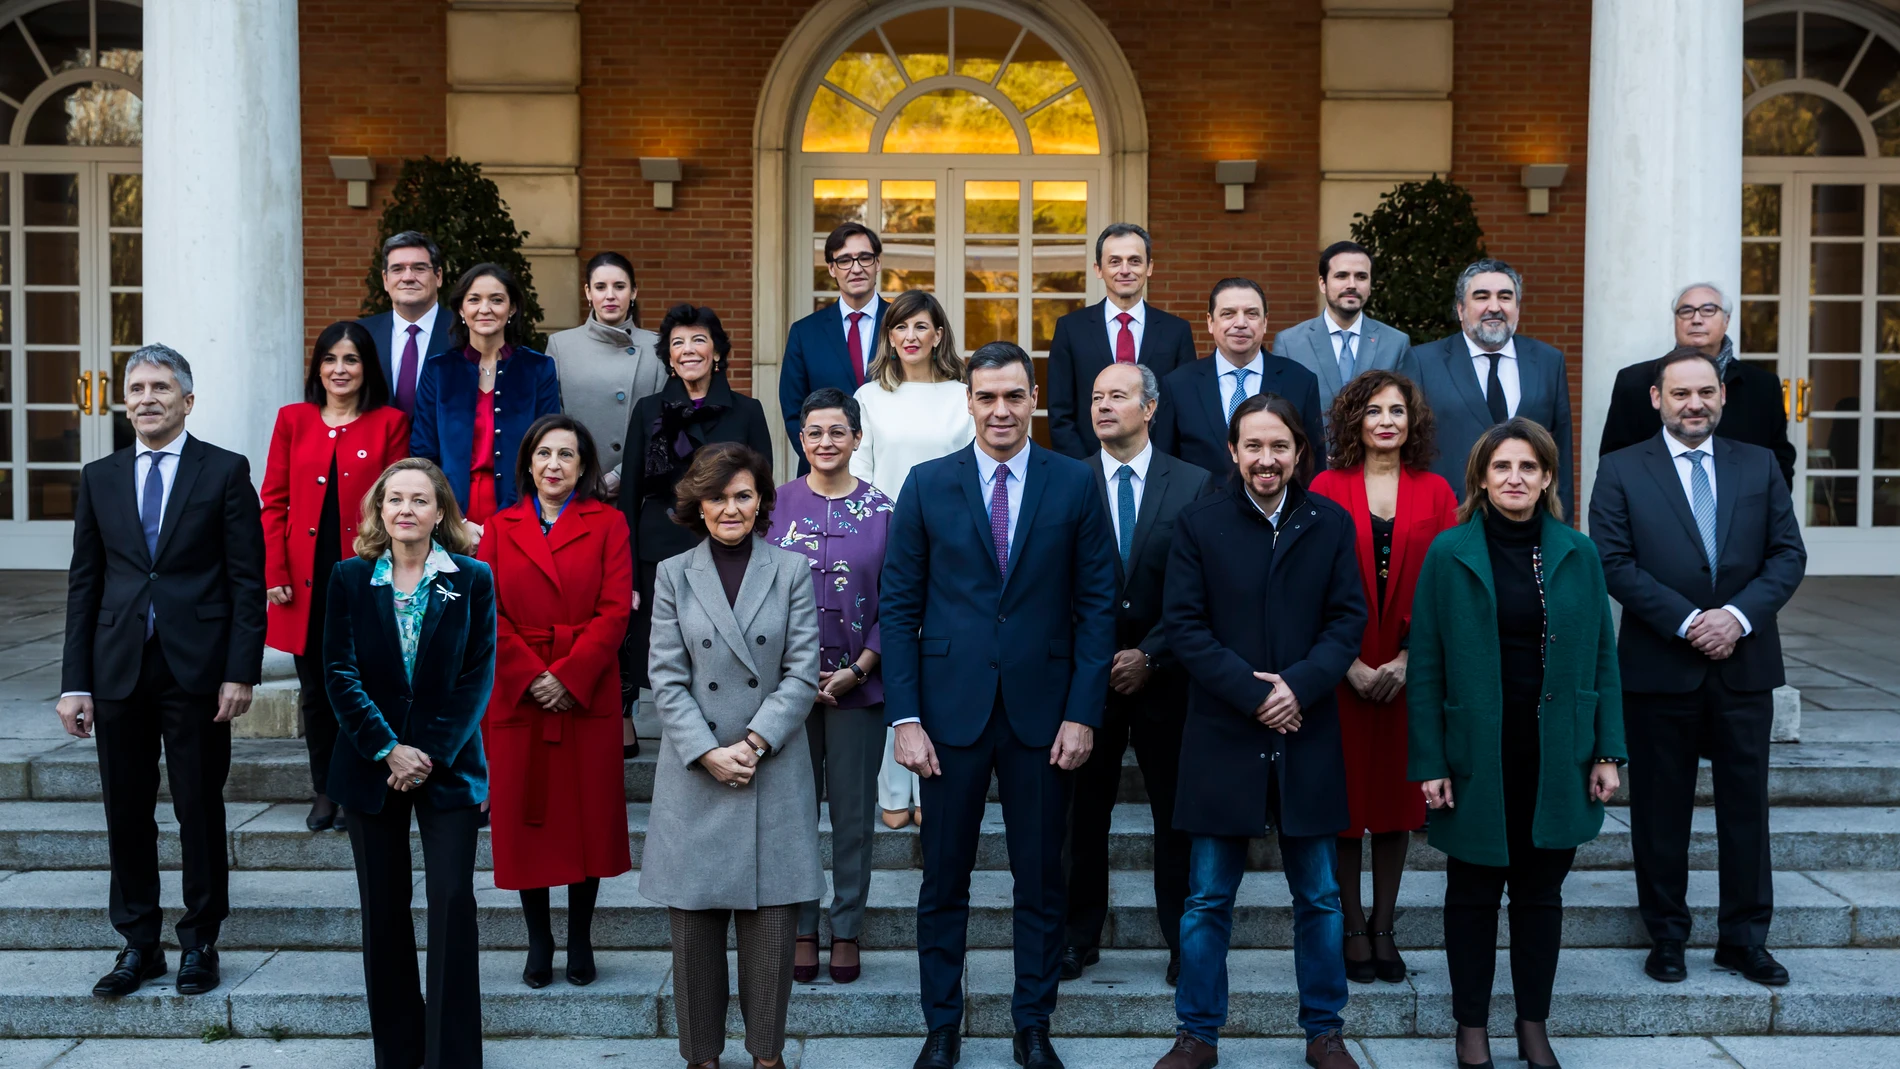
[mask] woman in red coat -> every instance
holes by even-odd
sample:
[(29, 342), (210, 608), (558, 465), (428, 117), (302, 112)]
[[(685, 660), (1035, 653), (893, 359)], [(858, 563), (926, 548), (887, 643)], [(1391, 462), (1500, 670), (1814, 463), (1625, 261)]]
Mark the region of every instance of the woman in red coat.
[[(1370, 616), (1360, 652), (1337, 691), (1351, 823), (1339, 844), (1337, 870), (1345, 926), (1347, 974), (1355, 982), (1403, 982), (1407, 969), (1392, 940), (1396, 902), (1411, 832), (1425, 825), (1423, 797), (1407, 779), (1406, 640), (1419, 571), (1434, 537), (1455, 523), (1456, 497), (1445, 480), (1427, 469), (1434, 452), (1432, 417), (1422, 390), (1402, 374), (1376, 369), (1353, 378), (1336, 396), (1328, 418), (1328, 457), (1332, 468), (1316, 477), (1310, 489), (1344, 506), (1354, 518), (1362, 582)], [(1370, 834), (1374, 899), (1369, 918), (1361, 896), (1361, 836)]]
[(602, 470), (590, 433), (574, 418), (556, 413), (536, 420), (522, 439), (515, 475), (520, 501), (495, 513), (476, 554), (494, 570), (498, 628), (495, 681), (483, 729), (489, 768), (491, 834), (496, 887), (519, 890), (530, 943), (523, 981), (533, 989), (551, 983), (553, 951), (549, 887), (568, 886), (567, 981), (584, 986), (596, 977), (590, 925), (600, 881), (631, 870), (621, 739), (618, 653), (628, 625), (633, 587), (630, 537), (622, 512), (602, 501)]
[(321, 644), (330, 571), (339, 560), (352, 559), (363, 497), (389, 465), (408, 456), (409, 420), (392, 404), (371, 334), (354, 321), (332, 323), (318, 336), (308, 368), (303, 401), (279, 409), (260, 493), (266, 554), (267, 644), (295, 656), (315, 801), (305, 823), (311, 831), (345, 827), (340, 813), (325, 791), (338, 725), (323, 688)]

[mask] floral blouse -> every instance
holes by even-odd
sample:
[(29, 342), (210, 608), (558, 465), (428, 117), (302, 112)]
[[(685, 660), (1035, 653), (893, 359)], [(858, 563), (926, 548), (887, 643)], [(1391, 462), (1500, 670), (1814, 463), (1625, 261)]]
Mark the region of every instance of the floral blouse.
[[(895, 504), (867, 480), (860, 479), (856, 490), (844, 497), (831, 500), (811, 490), (803, 477), (779, 487), (768, 540), (783, 549), (804, 554), (811, 564), (819, 626), (821, 671), (845, 669), (866, 649), (881, 653), (877, 610), (880, 572)], [(861, 708), (883, 702), (881, 675), (874, 670), (867, 680), (838, 699), (841, 708)]]
[(370, 582), (371, 586), (391, 586), (394, 603), (394, 615), (407, 676), (412, 680), (421, 632), (429, 602), (429, 589), (439, 574), (459, 571), (450, 554), (438, 544), (432, 542), (431, 550), (425, 561), (421, 580), (410, 593), (405, 594), (393, 587), (393, 557), (387, 548), (375, 565)]

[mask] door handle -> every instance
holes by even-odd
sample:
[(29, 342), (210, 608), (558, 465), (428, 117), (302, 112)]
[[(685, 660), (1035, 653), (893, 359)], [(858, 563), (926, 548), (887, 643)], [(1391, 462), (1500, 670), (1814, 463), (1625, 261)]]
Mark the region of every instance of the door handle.
[(1802, 378), (1797, 380), (1795, 414), (1796, 422), (1804, 421), (1808, 418), (1811, 410), (1812, 392), (1812, 383), (1810, 379)]
[(73, 388), (73, 403), (80, 414), (93, 414), (93, 387), (90, 373), (82, 373), (75, 377)]
[(1791, 380), (1784, 377), (1781, 381), (1781, 400), (1785, 422), (1791, 418), (1790, 394), (1791, 388)]
[(101, 371), (96, 373), (97, 388), (96, 401), (97, 414), (108, 415), (112, 413), (112, 407), (110, 398), (109, 387), (110, 378), (106, 372)]

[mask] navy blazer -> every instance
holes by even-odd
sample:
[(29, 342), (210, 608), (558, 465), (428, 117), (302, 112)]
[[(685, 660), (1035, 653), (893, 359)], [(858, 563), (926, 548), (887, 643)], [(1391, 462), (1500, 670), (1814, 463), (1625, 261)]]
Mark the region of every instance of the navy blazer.
[(479, 804), (487, 798), (487, 770), (479, 726), (489, 700), (495, 668), (496, 618), (493, 578), (488, 566), (470, 557), (453, 555), (458, 571), (439, 574), (432, 585), (417, 652), (413, 682), (405, 671), (394, 614), (393, 587), (370, 585), (376, 562), (355, 557), (342, 562), (331, 573), (324, 633), (325, 690), (341, 727), (341, 740), (334, 750), (327, 783), (327, 795), (344, 808), (372, 814), (380, 812), (387, 792), (388, 766), (374, 756), (393, 742), (408, 745), (427, 753), (435, 767), (422, 787), (432, 805), (444, 809)]
[[(1493, 423), (1464, 335), (1459, 333), (1411, 349), (1418, 383), (1425, 393), (1435, 421), (1438, 454), (1430, 469), (1446, 479), (1462, 502), (1467, 462), (1472, 448)], [(1537, 422), (1552, 434), (1559, 451), (1558, 489), (1568, 522), (1576, 523), (1571, 405), (1563, 352), (1547, 344), (1518, 334), (1514, 337), (1521, 396), (1516, 414)]]
[[(475, 408), (481, 397), (478, 366), (460, 348), (431, 356), (425, 363), (418, 385), (410, 439), (410, 455), (431, 460), (442, 469), (464, 510), (468, 504)], [(519, 495), (514, 476), (521, 438), (536, 419), (563, 411), (555, 362), (543, 353), (518, 345), (498, 367), (492, 398), (497, 409), (494, 463), (497, 510), (513, 505)]]
[[(1712, 584), (1705, 549), (1680, 477), (1660, 431), (1640, 444), (1600, 457), (1590, 508), (1590, 534), (1601, 556), (1608, 591), (1624, 608), (1618, 647), (1624, 689), (1639, 693), (1684, 693), (1699, 689), (1712, 669), (1734, 690), (1765, 691), (1785, 683), (1776, 616), (1803, 579), (1807, 557), (1788, 489), (1774, 454), (1761, 447), (1711, 436), (1716, 500), (1717, 567)], [(1732, 604), (1746, 616), (1753, 630), (1724, 661), (1711, 661), (1675, 632), (1692, 611)]]
[[(1105, 300), (1060, 317), (1056, 323), (1048, 355), (1046, 401), (1050, 441), (1054, 450), (1085, 461), (1095, 456), (1100, 444), (1093, 430), (1091, 402), (1095, 378), (1114, 361), (1114, 349), (1104, 308)], [(1165, 379), (1175, 369), (1198, 358), (1190, 324), (1148, 303), (1136, 361), (1151, 368), (1158, 379)]]
[[(396, 396), (395, 360), (400, 354), (400, 349), (393, 353), (389, 351), (395, 326), (395, 314), (390, 310), (356, 320), (371, 334), (390, 395), (390, 403), (394, 405)], [(426, 353), (421, 354), (425, 362), (430, 357), (453, 348), (449, 327), (454, 313), (446, 308), (439, 308)], [(418, 390), (420, 386), (420, 372), (418, 372)]]
[(886, 723), (916, 716), (934, 742), (952, 746), (972, 746), (981, 735), (1000, 694), (1014, 734), (1027, 747), (1050, 746), (1064, 720), (1100, 727), (1115, 644), (1116, 539), (1088, 466), (1032, 443), (1006, 581), (998, 572), (974, 445), (912, 468), (900, 494), (879, 582)]
[[(1227, 442), (1226, 398), (1222, 394), (1212, 354), (1179, 367), (1167, 377), (1154, 421), (1154, 440), (1158, 449), (1211, 473), (1217, 485), (1236, 469)], [(1260, 392), (1277, 394), (1292, 403), (1300, 415), (1309, 445), (1312, 472), (1326, 468), (1326, 450), (1318, 383), (1314, 374), (1292, 360), (1265, 352)]]
[[(824, 387), (837, 387), (848, 397), (853, 395), (859, 383), (852, 370), (842, 316), (835, 305), (830, 305), (796, 321), (790, 328), (780, 369), (779, 399), (788, 435), (798, 458), (798, 475), (808, 474), (809, 466), (803, 455), (797, 416), (810, 393)], [(871, 332), (872, 350), (864, 354), (867, 364), (873, 360), (881, 337), (883, 316), (890, 302), (880, 297), (875, 303), (876, 310)]]

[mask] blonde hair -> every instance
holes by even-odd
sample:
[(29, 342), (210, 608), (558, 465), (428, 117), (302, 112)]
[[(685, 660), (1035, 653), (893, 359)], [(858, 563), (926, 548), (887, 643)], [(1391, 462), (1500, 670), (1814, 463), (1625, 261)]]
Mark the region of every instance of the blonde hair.
[(866, 380), (875, 382), (887, 391), (895, 391), (904, 380), (903, 362), (890, 341), (891, 329), (926, 311), (941, 334), (939, 342), (930, 355), (930, 362), (936, 381), (965, 382), (965, 363), (958, 353), (953, 329), (943, 308), (930, 293), (920, 290), (908, 290), (899, 294), (891, 303), (882, 320), (883, 328), (877, 340), (876, 356), (867, 371)]
[(1458, 522), (1465, 523), (1481, 509), (1489, 509), (1489, 494), (1485, 487), (1489, 464), (1495, 452), (1505, 441), (1518, 440), (1528, 443), (1540, 466), (1551, 478), (1538, 503), (1560, 523), (1564, 518), (1563, 505), (1558, 493), (1559, 451), (1554, 439), (1546, 429), (1534, 421), (1521, 416), (1491, 427), (1476, 442), (1468, 457), (1465, 476), (1466, 492), (1456, 514)]
[(381, 508), (387, 482), (395, 474), (405, 471), (419, 471), (429, 479), (441, 516), (432, 534), (432, 539), (450, 553), (466, 555), (472, 551), (473, 542), (465, 527), (463, 514), (445, 475), (435, 463), (423, 458), (412, 457), (395, 462), (385, 469), (362, 499), (358, 529), (353, 545), (354, 553), (365, 560), (377, 560), (389, 548), (391, 537), (382, 520)]

